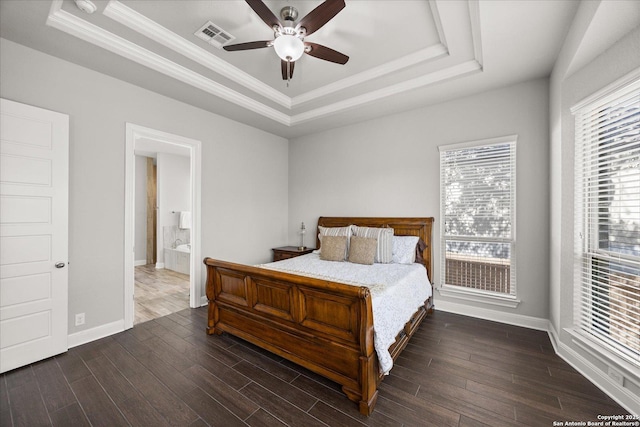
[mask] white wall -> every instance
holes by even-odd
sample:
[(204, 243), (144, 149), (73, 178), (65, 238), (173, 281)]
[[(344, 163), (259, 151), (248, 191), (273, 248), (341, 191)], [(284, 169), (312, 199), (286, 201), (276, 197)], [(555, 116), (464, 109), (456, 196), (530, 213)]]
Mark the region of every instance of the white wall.
[(164, 227), (178, 225), (180, 211), (190, 211), (191, 204), (190, 195), (190, 158), (182, 156), (164, 153), (157, 153), (157, 177), (158, 199), (158, 222), (159, 226), (157, 244), (158, 252), (157, 263), (164, 264), (164, 248), (168, 246), (171, 248), (174, 242), (164, 242)]
[[(640, 27), (636, 29), (619, 40), (582, 68), (567, 77), (566, 71), (581, 43), (585, 34), (600, 12), (599, 2), (582, 2), (552, 75), (551, 82), (551, 174), (551, 214), (552, 226), (550, 236), (551, 260), (552, 269), (550, 277), (551, 301), (550, 325), (555, 345), (560, 355), (629, 410), (636, 414), (640, 413), (640, 375), (637, 368), (629, 370), (612, 359), (597, 357), (595, 351), (587, 350), (571, 333), (576, 313), (574, 309), (573, 263), (574, 253), (574, 165), (575, 122), (569, 108), (640, 66)], [(610, 365), (628, 377), (623, 387), (618, 386), (607, 376)]]
[(141, 156), (135, 156), (135, 222), (134, 226), (135, 230), (135, 234), (134, 247), (135, 245), (134, 258), (137, 265), (142, 264), (146, 264), (147, 234), (147, 157)]
[(562, 109), (561, 90), (564, 78), (569, 69), (574, 54), (579, 47), (586, 28), (596, 12), (598, 7), (598, 1), (582, 2), (577, 11), (551, 75), (550, 80), (550, 180), (550, 248), (549, 252), (550, 262), (550, 308), (549, 317), (551, 325), (558, 329), (561, 313), (560, 301), (561, 283), (560, 276), (561, 242), (560, 236), (562, 232), (561, 210), (563, 193), (560, 185), (562, 149), (561, 145), (562, 129), (561, 111)]
[[(295, 243), (301, 220), (311, 228), (316, 226), (318, 216), (433, 216), (436, 220), (434, 233), (435, 283), (440, 285), (439, 256), (440, 252), (439, 235), (440, 218), (439, 187), (439, 153), (437, 147), (441, 145), (517, 134), (517, 293), (522, 302), (516, 310), (444, 298), (436, 293), (436, 306), (444, 302), (461, 303), (494, 313), (498, 319), (514, 315), (532, 317), (537, 322), (548, 319), (548, 227), (549, 192), (548, 179), (548, 79), (541, 79), (375, 120), (290, 140), (289, 179), (289, 234), (291, 242)], [(312, 232), (306, 242), (315, 242)]]
[[(287, 241), (288, 189), (288, 140), (230, 120), (6, 40), (0, 39), (0, 97), (70, 115), (69, 300), (69, 334), (122, 321), (124, 306), (124, 170), (125, 126), (127, 122), (202, 141), (202, 255), (244, 263), (267, 262), (271, 257), (270, 248)], [(74, 327), (73, 315), (80, 312), (86, 313), (86, 325)]]

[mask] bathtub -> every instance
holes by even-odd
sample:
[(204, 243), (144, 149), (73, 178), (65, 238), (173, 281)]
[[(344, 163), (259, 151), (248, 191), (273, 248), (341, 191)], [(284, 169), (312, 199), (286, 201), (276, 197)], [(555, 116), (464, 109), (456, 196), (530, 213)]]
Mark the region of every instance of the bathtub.
[(164, 248), (165, 268), (185, 274), (190, 274), (190, 254), (191, 244), (182, 244), (172, 248)]
[(180, 252), (189, 253), (190, 253), (191, 245), (192, 244), (183, 244), (176, 246), (176, 248), (175, 249)]

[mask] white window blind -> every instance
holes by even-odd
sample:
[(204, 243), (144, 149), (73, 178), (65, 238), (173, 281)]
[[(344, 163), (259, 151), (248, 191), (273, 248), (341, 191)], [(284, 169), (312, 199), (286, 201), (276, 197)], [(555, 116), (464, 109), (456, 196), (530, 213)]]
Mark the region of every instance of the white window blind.
[(640, 80), (636, 80), (603, 95), (576, 110), (575, 199), (576, 224), (575, 243), (576, 248), (575, 279), (579, 312), (576, 320), (578, 328), (601, 343), (609, 351), (640, 367)]
[(443, 254), (440, 267), (444, 277), (443, 287), (452, 286), (471, 289), (486, 293), (516, 296), (515, 269), (515, 205), (516, 171), (516, 136), (511, 136), (465, 144), (440, 147), (441, 195), (441, 234)]

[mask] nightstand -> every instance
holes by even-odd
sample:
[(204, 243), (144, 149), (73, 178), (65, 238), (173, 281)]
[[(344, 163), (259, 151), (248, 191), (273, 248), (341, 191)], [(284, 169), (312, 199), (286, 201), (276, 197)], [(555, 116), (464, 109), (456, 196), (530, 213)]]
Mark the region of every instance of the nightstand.
[(304, 250), (300, 250), (297, 246), (285, 246), (283, 247), (273, 248), (273, 262), (278, 261), (286, 259), (292, 258), (310, 253), (316, 249), (306, 247)]

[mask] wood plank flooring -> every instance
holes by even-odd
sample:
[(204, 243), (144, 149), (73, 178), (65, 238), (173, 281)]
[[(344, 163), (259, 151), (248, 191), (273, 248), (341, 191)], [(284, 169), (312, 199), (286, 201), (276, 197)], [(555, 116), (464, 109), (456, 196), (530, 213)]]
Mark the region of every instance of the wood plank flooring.
[(189, 276), (169, 269), (156, 269), (153, 264), (135, 267), (135, 271), (134, 324), (138, 324), (180, 311), (189, 307), (190, 280)]
[(188, 309), (138, 325), (132, 329), (70, 350), (65, 354), (0, 375), (0, 426), (247, 426), (459, 426), (552, 426), (554, 421), (595, 421), (598, 414), (614, 415), (627, 413), (623, 409), (554, 354), (546, 333), (437, 311), (425, 320), (381, 386), (376, 409), (370, 417), (360, 416), (356, 406), (343, 395), (337, 385), (304, 369), (231, 336), (209, 336), (205, 334), (206, 308)]

